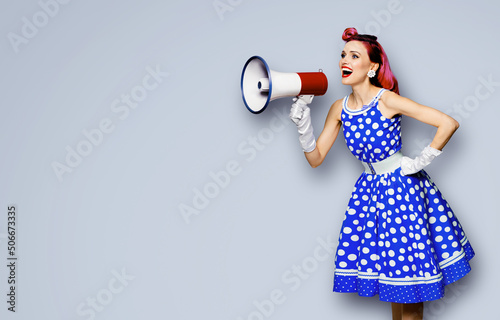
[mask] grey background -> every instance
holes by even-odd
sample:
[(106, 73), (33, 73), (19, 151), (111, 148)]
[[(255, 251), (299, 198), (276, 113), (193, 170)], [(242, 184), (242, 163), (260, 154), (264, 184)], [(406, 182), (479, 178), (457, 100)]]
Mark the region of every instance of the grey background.
[[(446, 299), (426, 304), (426, 319), (487, 319), (498, 298), (498, 172), (496, 168), (500, 85), (498, 4), (490, 1), (269, 1), (257, 0), (183, 1), (68, 1), (52, 2), (52, 15), (45, 21), (39, 1), (4, 2), (0, 14), (2, 90), (0, 197), (0, 301), (7, 301), (7, 205), (17, 204), (17, 313), (8, 312), (6, 302), (0, 303), (1, 319), (346, 319), (390, 319), (389, 305), (374, 298), (361, 298), (356, 295), (332, 293), (333, 256), (319, 246), (319, 241), (336, 241), (351, 189), (362, 169), (339, 138), (321, 168), (310, 169), (301, 151), (296, 130), (290, 121), (278, 122), (276, 112), (286, 115), (291, 99), (275, 100), (263, 114), (253, 116), (243, 107), (239, 85), (242, 66), (251, 55), (262, 55), (274, 70), (291, 72), (324, 70), (329, 79), (329, 91), (311, 104), (313, 124), (318, 136), (331, 103), (349, 93), (350, 88), (341, 86), (338, 65), (344, 28), (354, 26), (361, 32), (375, 33), (387, 52), (403, 96), (451, 114), (462, 124), (444, 152), (428, 170), (461, 221), (476, 252), (470, 275), (448, 289)], [(52, 166), (55, 161), (66, 165), (67, 147), (75, 149), (104, 118), (113, 126), (72, 171), (58, 179)], [(168, 73), (124, 119), (110, 108), (114, 100), (140, 89), (148, 67)], [(405, 153), (415, 156), (432, 137), (436, 129), (405, 118), (403, 139)], [(184, 220), (179, 206), (193, 206), (196, 190), (212, 189), (214, 197), (196, 214)], [(211, 174), (226, 170), (226, 166), (237, 165), (238, 173), (217, 191)], [(35, 17), (39, 19), (36, 33), (15, 46), (9, 37), (23, 36), (23, 25)], [(264, 314), (254, 304), (267, 304), (273, 293), (282, 295), (278, 303)], [(305, 276), (289, 282), (294, 266), (306, 264)], [(250, 146), (251, 136), (259, 139), (259, 148)], [(486, 87), (483, 79), (489, 79), (497, 84)], [(97, 310), (89, 305), (92, 298), (98, 305)], [(121, 281), (115, 274), (125, 273)]]

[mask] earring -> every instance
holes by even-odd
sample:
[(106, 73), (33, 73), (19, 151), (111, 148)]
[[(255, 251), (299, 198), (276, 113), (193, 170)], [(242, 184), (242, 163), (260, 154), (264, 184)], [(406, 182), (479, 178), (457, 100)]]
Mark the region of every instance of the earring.
[(369, 78), (373, 78), (376, 74), (377, 73), (373, 70), (369, 70), (367, 74)]

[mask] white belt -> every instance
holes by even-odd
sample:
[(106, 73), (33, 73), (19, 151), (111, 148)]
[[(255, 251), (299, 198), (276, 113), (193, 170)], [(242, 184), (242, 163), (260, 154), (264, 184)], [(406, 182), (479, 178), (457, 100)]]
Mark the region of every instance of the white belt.
[(365, 172), (373, 174), (382, 174), (392, 172), (400, 167), (401, 159), (403, 156), (401, 149), (400, 151), (381, 161), (377, 162), (365, 162), (361, 161), (362, 164), (365, 170)]

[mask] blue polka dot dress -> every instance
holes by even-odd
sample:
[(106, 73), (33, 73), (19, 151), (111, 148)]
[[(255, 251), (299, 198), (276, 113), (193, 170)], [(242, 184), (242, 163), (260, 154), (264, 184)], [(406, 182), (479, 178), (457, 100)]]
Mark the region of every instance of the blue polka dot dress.
[[(404, 176), (399, 167), (392, 172), (378, 174), (363, 172), (355, 184), (341, 229), (335, 260), (334, 283), (333, 292), (356, 292), (361, 296), (373, 296), (378, 294), (381, 301), (402, 303), (414, 303), (439, 299), (444, 296), (444, 286), (464, 277), (470, 270), (469, 261), (474, 256), (474, 252), (460, 224), (446, 200), (424, 170), (412, 175)], [(387, 120), (378, 109), (378, 99), (386, 89), (382, 89), (370, 104), (359, 110), (352, 110), (347, 107), (348, 95), (344, 98), (342, 114), (343, 130), (346, 143), (353, 155), (360, 161), (374, 163), (385, 159), (401, 150), (401, 115)]]

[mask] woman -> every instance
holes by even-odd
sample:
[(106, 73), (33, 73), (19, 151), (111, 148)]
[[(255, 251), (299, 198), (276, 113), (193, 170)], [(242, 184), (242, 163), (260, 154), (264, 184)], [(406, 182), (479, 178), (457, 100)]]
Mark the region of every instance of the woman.
[[(435, 185), (423, 169), (439, 154), (459, 126), (453, 118), (437, 110), (417, 103), (399, 95), (398, 83), (391, 71), (386, 54), (374, 36), (358, 34), (355, 28), (347, 28), (342, 37), (346, 42), (339, 64), (343, 84), (352, 86), (352, 93), (331, 105), (324, 128), (316, 143), (307, 105), (313, 97), (298, 97), (292, 107), (290, 118), (296, 123), (300, 136), (299, 140), (310, 165), (315, 168), (322, 163), (337, 137), (341, 127), (348, 147), (355, 157), (362, 162), (365, 169), (357, 181), (349, 201), (341, 231), (335, 259), (334, 292), (356, 292), (361, 296), (379, 295), (380, 300), (392, 303), (393, 319), (423, 319), (423, 302), (443, 298), (445, 286), (465, 276), (471, 270), (468, 261), (474, 256), (474, 252), (452, 210)], [(438, 128), (431, 143), (414, 160), (403, 156), (401, 152), (400, 126), (402, 114)]]

